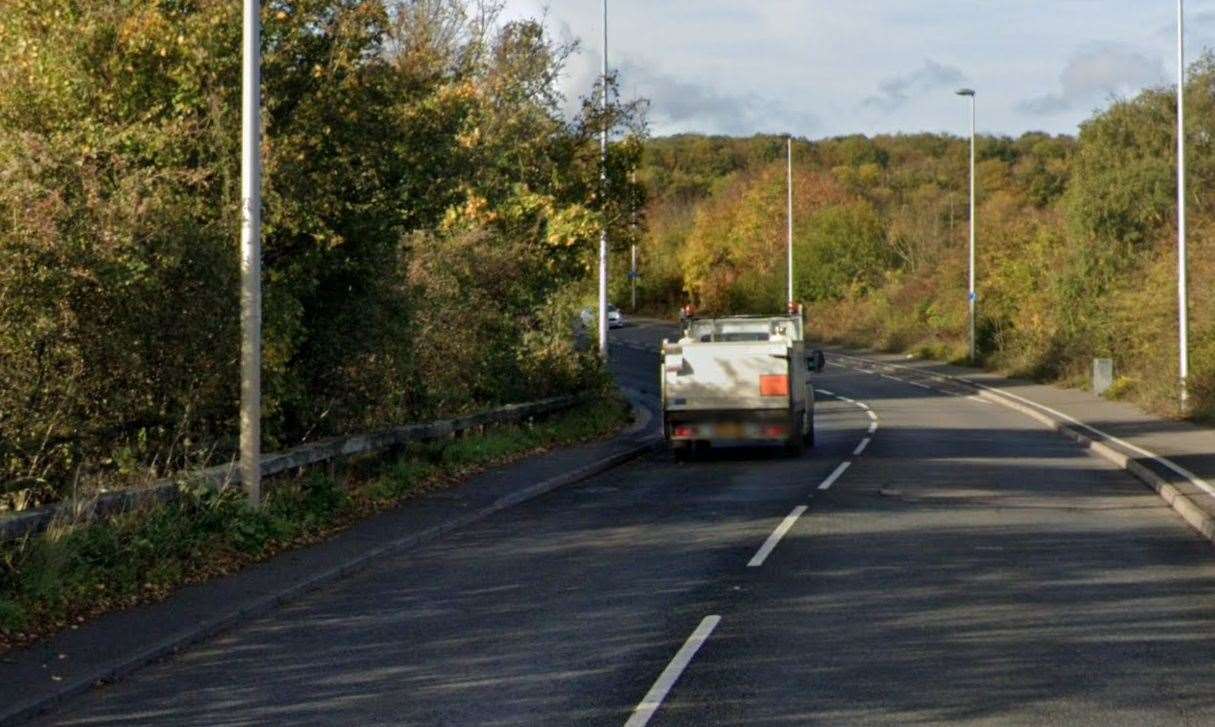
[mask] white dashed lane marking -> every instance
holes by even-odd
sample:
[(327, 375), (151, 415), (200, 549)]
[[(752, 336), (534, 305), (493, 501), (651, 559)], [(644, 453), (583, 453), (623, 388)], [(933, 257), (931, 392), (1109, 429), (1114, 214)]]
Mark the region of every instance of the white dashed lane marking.
[(749, 567), (758, 567), (762, 565), (771, 553), (796, 522), (807, 510), (807, 506), (799, 505), (788, 515), (784, 519), (769, 536), (747, 565)]
[(657, 711), (671, 689), (691, 662), (696, 654), (708, 639), (721, 620), (719, 615), (711, 615), (704, 618), (673, 658), (638, 705), (626, 723), (624, 727), (645, 727)]
[[(746, 566), (753, 568), (762, 566), (767, 559), (800, 518), (809, 508), (805, 505), (798, 505), (775, 528)], [(869, 405), (842, 395), (823, 389), (815, 389), (816, 393), (850, 403), (864, 411), (871, 421), (867, 431), (868, 435), (861, 440), (853, 452), (854, 457), (862, 454), (870, 444), (878, 426), (878, 416)], [(829, 490), (852, 465), (852, 460), (846, 460), (839, 464), (835, 469), (818, 487), (819, 492)]]
[(821, 491), (828, 490), (844, 473), (851, 466), (852, 462), (850, 461), (845, 461), (840, 464), (824, 482), (817, 487)]

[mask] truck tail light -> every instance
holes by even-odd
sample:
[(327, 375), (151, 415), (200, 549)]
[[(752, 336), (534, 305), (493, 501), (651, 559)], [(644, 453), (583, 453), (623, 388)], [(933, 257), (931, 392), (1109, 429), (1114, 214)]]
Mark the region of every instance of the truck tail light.
[(787, 397), (789, 394), (789, 378), (787, 374), (779, 374), (777, 375), (761, 375), (759, 380), (761, 396), (770, 397)]
[(764, 436), (770, 438), (784, 438), (788, 433), (787, 427), (782, 424), (773, 424), (771, 425), (766, 425), (763, 429)]
[(675, 438), (686, 439), (694, 438), (696, 432), (694, 427), (686, 425), (679, 425), (674, 427), (673, 435)]

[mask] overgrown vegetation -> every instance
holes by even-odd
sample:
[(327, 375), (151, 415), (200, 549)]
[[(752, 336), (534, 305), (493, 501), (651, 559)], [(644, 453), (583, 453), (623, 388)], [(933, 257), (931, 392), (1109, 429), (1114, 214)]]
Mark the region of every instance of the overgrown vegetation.
[[(1077, 139), (1033, 133), (1016, 138), (982, 137), (977, 145), (979, 348), (985, 363), (1014, 373), (1055, 380), (1082, 382), (1093, 356), (1113, 356), (1121, 376), (1116, 392), (1163, 412), (1176, 412), (1177, 350), (1176, 337), (1175, 96), (1167, 87), (1116, 102), (1084, 123)], [(966, 283), (968, 140), (936, 134), (854, 137), (795, 143), (795, 245), (797, 297), (807, 303), (812, 331), (825, 339), (960, 359), (967, 347)], [(641, 176), (651, 188), (650, 229), (643, 247), (645, 305), (671, 312), (687, 297), (706, 312), (776, 311), (784, 308), (784, 139), (771, 137), (738, 139), (685, 136), (649, 141)], [(1215, 298), (1206, 282), (1215, 272), (1212, 196), (1215, 152), (1215, 62), (1208, 56), (1195, 65), (1187, 90), (1189, 137), (1192, 384), (1194, 414), (1215, 418)]]
[(589, 440), (615, 432), (628, 417), (628, 407), (616, 399), (599, 399), (538, 422), (496, 428), (480, 434), (438, 443), (414, 446), (395, 460), (373, 460), (333, 474), (316, 470), (298, 479), (275, 481), (261, 510), (252, 510), (239, 490), (216, 491), (207, 487), (188, 490), (180, 501), (81, 526), (60, 525), (45, 536), (0, 545), (0, 649), (31, 640), (98, 613), (164, 597), (180, 585), (228, 573), (282, 551), (324, 538), (354, 521), (437, 487), (446, 486), (483, 468), (512, 460), (537, 450)]
[[(269, 449), (325, 434), (362, 430), (508, 400), (592, 387), (600, 375), (595, 359), (570, 346), (578, 284), (587, 278), (600, 227), (610, 225), (612, 241), (626, 247), (636, 232), (641, 193), (628, 174), (640, 158), (638, 105), (617, 103), (605, 113), (588, 104), (572, 121), (563, 114), (555, 80), (571, 48), (553, 42), (539, 21), (499, 22), (495, 0), (270, 0), (264, 4), (265, 208), (265, 432)], [(9, 506), (37, 504), (123, 477), (149, 476), (229, 456), (236, 428), (241, 4), (230, 0), (6, 0), (0, 19), (0, 483)], [(619, 130), (609, 158), (607, 194), (600, 194), (597, 130), (606, 122)]]

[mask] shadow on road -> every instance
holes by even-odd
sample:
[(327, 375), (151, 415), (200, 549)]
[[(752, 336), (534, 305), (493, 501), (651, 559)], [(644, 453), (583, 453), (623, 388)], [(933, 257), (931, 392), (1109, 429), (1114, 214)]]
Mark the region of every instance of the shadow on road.
[[(511, 510), (414, 554), (400, 557), (81, 701), (48, 722), (79, 725), (410, 724), (620, 724), (693, 627), (707, 614), (721, 614), (722, 624), (671, 695), (658, 724), (1009, 723), (1210, 723), (1215, 704), (1215, 573), (1209, 544), (1191, 535), (1152, 493), (1065, 440), (1030, 424), (990, 428), (981, 411), (949, 407), (949, 396), (854, 376), (822, 379), (861, 387), (884, 419), (873, 445), (833, 489), (812, 499), (809, 511), (760, 570), (744, 565), (791, 503), (803, 503), (868, 423), (847, 405), (823, 401), (828, 447), (846, 447), (839, 457), (814, 453), (795, 461), (767, 448), (718, 449), (701, 462), (679, 466), (665, 453)], [(641, 382), (653, 368), (639, 351), (630, 373)]]

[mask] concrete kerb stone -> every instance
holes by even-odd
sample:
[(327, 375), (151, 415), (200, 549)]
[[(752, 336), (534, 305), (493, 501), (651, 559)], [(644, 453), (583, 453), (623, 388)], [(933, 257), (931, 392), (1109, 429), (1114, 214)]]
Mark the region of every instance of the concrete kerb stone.
[[(859, 356), (836, 353), (842, 358), (849, 358), (879, 366), (912, 371), (927, 376), (936, 382), (960, 384), (974, 389), (979, 397), (1018, 412), (1061, 434), (1121, 469), (1131, 474), (1153, 490), (1189, 525), (1209, 541), (1215, 544), (1215, 516), (1205, 510), (1187, 494), (1130, 454), (1078, 430), (1069, 424), (1033, 407), (1004, 396), (998, 391), (960, 377), (938, 374), (925, 374), (912, 367), (869, 359)], [(1172, 464), (1171, 469), (1181, 469), (1163, 456), (1152, 454), (1152, 458), (1159, 462)]]
[(626, 387), (620, 387), (632, 406), (634, 414), (634, 422), (622, 432), (620, 436), (631, 436), (645, 431), (650, 425), (654, 417), (649, 408), (644, 406), (644, 394), (638, 390)]
[[(136, 653), (115, 656), (105, 667), (63, 682), (53, 694), (38, 697), (23, 703), (0, 706), (0, 724), (13, 724), (30, 720), (67, 700), (85, 693), (98, 685), (118, 681), (145, 666), (175, 654), (185, 648), (220, 634), (245, 621), (265, 615), (316, 590), (354, 574), (376, 562), (438, 539), (451, 532), (475, 523), (501, 511), (523, 503), (560, 488), (586, 480), (662, 447), (662, 439), (652, 436), (636, 438), (626, 433), (617, 437), (623, 440), (636, 439), (627, 449), (604, 457), (561, 475), (547, 479), (505, 496), (478, 510), (452, 519), (430, 528), (396, 539), (364, 552), (344, 563), (295, 583), (273, 594), (239, 606), (154, 643)], [(651, 416), (638, 401), (632, 401), (635, 419), (648, 422)]]

